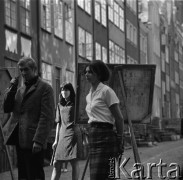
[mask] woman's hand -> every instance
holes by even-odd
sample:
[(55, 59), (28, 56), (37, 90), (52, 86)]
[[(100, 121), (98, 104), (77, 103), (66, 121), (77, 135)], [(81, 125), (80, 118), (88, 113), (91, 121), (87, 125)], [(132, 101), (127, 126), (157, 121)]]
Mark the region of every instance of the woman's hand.
[(117, 134), (117, 141), (119, 154), (121, 154), (122, 155), (124, 151), (124, 138), (122, 136), (118, 136)]

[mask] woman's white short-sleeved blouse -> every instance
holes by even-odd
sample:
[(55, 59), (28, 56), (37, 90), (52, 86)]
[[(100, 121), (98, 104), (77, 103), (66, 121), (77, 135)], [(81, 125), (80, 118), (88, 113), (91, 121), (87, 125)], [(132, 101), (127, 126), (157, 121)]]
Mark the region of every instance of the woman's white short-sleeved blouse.
[(108, 86), (100, 82), (96, 90), (92, 93), (91, 89), (89, 93), (86, 97), (86, 101), (87, 103), (86, 107), (86, 111), (88, 115), (89, 119), (88, 123), (95, 122), (102, 122), (114, 124), (114, 118), (109, 108), (110, 106), (114, 104), (119, 103), (119, 100), (114, 91)]

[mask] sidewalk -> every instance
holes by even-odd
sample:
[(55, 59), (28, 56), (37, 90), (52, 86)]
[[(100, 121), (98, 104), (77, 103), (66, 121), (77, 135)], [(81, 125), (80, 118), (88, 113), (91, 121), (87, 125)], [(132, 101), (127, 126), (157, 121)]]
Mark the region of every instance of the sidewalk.
[[(61, 174), (61, 178), (59, 179), (70, 180), (72, 179), (72, 169), (70, 163), (68, 163), (68, 172), (64, 173)], [(51, 179), (52, 167), (53, 166), (47, 166), (44, 168), (45, 174), (45, 180), (49, 180)], [(11, 174), (10, 171), (5, 172), (1, 173), (0, 174), (0, 180), (12, 180)], [(86, 160), (81, 160), (83, 161), (79, 161), (80, 172), (80, 176), (79, 179), (81, 179), (84, 169), (86, 162)], [(17, 168), (16, 170), (15, 168), (13, 172), (14, 176), (14, 180), (18, 180)], [(88, 180), (90, 179), (89, 176), (89, 169), (88, 167), (85, 175), (85, 178), (83, 179)]]
[[(161, 158), (164, 162), (168, 164), (168, 165), (173, 162), (182, 165), (183, 151), (182, 152), (183, 146), (183, 139), (181, 139), (177, 141), (169, 141), (158, 143), (158, 145), (157, 146), (147, 147), (142, 147), (138, 148), (138, 152), (141, 160), (141, 162), (145, 167), (147, 163), (154, 163), (152, 162), (158, 163)], [(130, 158), (129, 162), (125, 168), (130, 172), (133, 166), (134, 162), (134, 158), (133, 149), (126, 149), (124, 153), (123, 158)], [(62, 173), (61, 178), (59, 179), (68, 180), (72, 180), (71, 167), (70, 162), (68, 165), (68, 172), (66, 173)], [(51, 179), (52, 167), (48, 166), (44, 168), (46, 180), (50, 180)], [(0, 173), (0, 180), (12, 180), (10, 172), (6, 172), (4, 173)], [(86, 160), (83, 160), (79, 162), (80, 170), (80, 175), (79, 180), (81, 180), (82, 174), (85, 166)], [(153, 180), (160, 180), (157, 176), (158, 172), (156, 167), (153, 176)], [(89, 180), (89, 168), (87, 168), (87, 169), (84, 180)], [(14, 172), (15, 177), (14, 180), (17, 180), (17, 169), (15, 169)], [(122, 173), (121, 176), (121, 180), (126, 180), (126, 179)], [(165, 171), (167, 170), (166, 168)]]

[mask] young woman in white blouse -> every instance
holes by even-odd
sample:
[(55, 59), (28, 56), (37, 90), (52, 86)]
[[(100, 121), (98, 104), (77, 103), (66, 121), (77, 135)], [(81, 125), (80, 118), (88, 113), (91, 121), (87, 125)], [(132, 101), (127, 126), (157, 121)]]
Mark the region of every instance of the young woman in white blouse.
[(110, 72), (106, 64), (99, 60), (95, 60), (86, 66), (85, 70), (85, 74), (87, 81), (91, 84), (91, 88), (86, 98), (87, 105), (86, 106), (86, 111), (88, 115), (89, 119), (88, 123), (90, 123), (89, 141), (90, 143), (90, 180), (106, 180), (111, 175), (110, 162), (109, 164), (110, 159), (116, 157), (123, 152), (123, 132), (124, 122), (122, 114), (119, 107), (119, 100), (114, 91), (108, 86), (103, 83), (109, 80), (110, 76)]

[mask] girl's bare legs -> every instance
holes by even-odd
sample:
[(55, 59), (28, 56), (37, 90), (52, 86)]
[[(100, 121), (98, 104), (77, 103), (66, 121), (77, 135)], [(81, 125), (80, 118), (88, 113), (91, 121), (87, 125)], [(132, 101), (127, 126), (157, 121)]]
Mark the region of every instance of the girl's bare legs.
[(72, 168), (72, 180), (78, 180), (79, 178), (79, 163), (77, 159), (72, 160), (70, 161)]
[(69, 171), (67, 169), (68, 161), (66, 161), (63, 163), (65, 166), (66, 167), (62, 166), (65, 168), (63, 168), (65, 173), (66, 172)]
[(55, 161), (53, 165), (53, 169), (52, 173), (51, 180), (59, 180), (59, 179), (61, 175), (61, 171), (62, 163), (61, 161)]

